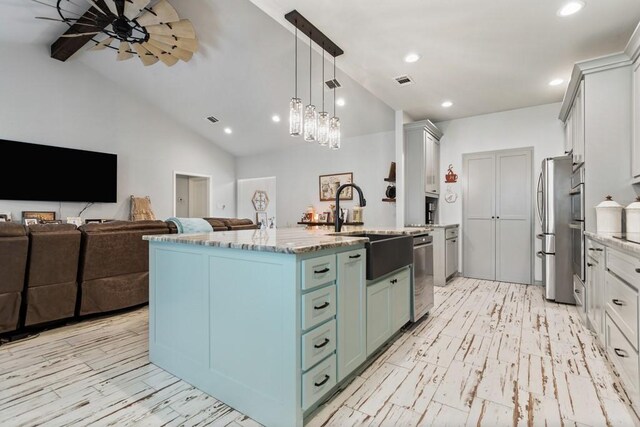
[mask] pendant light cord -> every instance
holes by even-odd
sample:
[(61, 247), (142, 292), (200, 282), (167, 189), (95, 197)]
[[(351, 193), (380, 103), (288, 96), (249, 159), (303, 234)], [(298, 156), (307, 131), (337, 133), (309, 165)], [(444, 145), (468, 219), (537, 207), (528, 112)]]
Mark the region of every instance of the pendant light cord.
[(309, 37), (310, 55), (310, 97), (309, 104), (311, 105), (313, 104), (312, 97), (312, 45), (311, 32)]
[(336, 101), (335, 94), (336, 88), (335, 84), (336, 74), (336, 58), (334, 55), (333, 74), (334, 83), (333, 94), (333, 117), (337, 116), (336, 115), (335, 111), (336, 109)]
[(325, 73), (325, 54), (324, 45), (323, 43), (322, 68), (322, 86), (321, 84), (322, 92), (322, 111), (324, 114), (325, 110), (325, 95), (324, 91)]
[(298, 39), (297, 32), (298, 30), (296, 25), (294, 36), (295, 38), (295, 64), (294, 68), (295, 72), (295, 98), (298, 98), (298, 65), (297, 67), (298, 59)]

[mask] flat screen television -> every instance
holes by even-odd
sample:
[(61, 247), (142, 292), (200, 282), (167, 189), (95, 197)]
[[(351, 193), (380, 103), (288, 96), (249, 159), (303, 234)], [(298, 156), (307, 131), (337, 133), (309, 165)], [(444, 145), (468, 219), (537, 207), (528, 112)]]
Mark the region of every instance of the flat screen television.
[(117, 155), (112, 154), (65, 148), (3, 140), (0, 140), (0, 169), (4, 178), (0, 186), (0, 200), (20, 200), (74, 202), (94, 202), (113, 203), (117, 202)]

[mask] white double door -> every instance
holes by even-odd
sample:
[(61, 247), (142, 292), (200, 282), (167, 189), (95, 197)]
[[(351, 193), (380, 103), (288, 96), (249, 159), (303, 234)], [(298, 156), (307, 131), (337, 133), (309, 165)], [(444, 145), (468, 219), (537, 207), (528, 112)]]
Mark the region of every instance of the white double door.
[(532, 148), (469, 154), (463, 155), (464, 169), (463, 220), (463, 273), (465, 277), (516, 283), (531, 284), (533, 259), (532, 254)]

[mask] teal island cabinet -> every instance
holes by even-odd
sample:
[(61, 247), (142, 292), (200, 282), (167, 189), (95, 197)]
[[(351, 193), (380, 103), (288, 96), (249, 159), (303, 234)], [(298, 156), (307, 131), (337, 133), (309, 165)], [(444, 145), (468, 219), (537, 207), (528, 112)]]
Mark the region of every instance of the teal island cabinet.
[[(391, 337), (408, 319), (409, 270), (397, 272), (381, 281), (382, 294), (378, 295), (366, 281), (366, 238), (331, 235), (324, 230), (280, 229), (233, 231), (204, 234), (145, 236), (150, 248), (149, 354), (151, 362), (266, 426), (303, 426), (303, 420), (365, 362), (369, 355)], [(377, 333), (375, 340), (367, 339), (367, 324)]]

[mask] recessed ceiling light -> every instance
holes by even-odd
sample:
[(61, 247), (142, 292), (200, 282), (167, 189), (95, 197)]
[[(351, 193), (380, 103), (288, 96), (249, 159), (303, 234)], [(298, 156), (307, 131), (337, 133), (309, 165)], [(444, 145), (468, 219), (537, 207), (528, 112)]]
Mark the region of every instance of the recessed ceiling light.
[(413, 63), (417, 62), (420, 58), (421, 57), (417, 54), (415, 53), (411, 53), (406, 56), (405, 55), (404, 61), (407, 63)]
[(343, 106), (345, 105), (345, 101), (344, 98), (339, 98), (336, 100), (336, 104), (339, 106)]
[(224, 131), (226, 134), (230, 134), (232, 133), (232, 129), (228, 127), (224, 129)]
[(280, 116), (276, 115), (273, 115), (272, 117), (272, 121), (276, 123), (279, 123), (281, 121)]
[(558, 79), (551, 80), (549, 83), (550, 86), (558, 86), (565, 82), (564, 81), (563, 79), (557, 78)]
[(441, 104), (442, 107), (447, 108), (451, 107), (453, 104), (454, 103), (450, 101), (446, 101)]
[(564, 17), (572, 15), (578, 12), (583, 9), (585, 5), (584, 1), (580, 0), (572, 0), (564, 5), (563, 7), (558, 10), (557, 15), (561, 17)]

